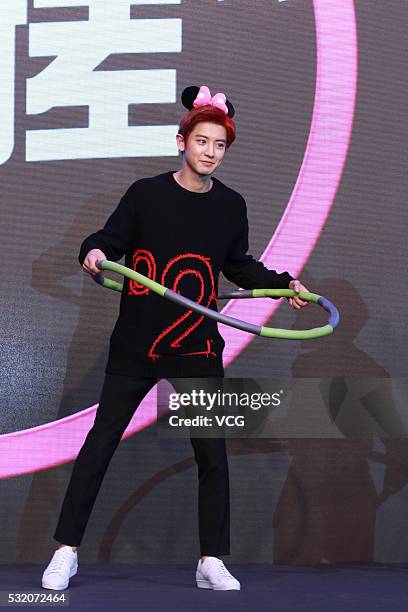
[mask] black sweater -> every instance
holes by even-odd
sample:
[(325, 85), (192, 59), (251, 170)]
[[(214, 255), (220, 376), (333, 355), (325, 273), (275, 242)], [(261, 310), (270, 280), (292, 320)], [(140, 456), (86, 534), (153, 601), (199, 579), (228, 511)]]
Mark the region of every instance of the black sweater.
[[(79, 257), (81, 266), (89, 250), (96, 248), (102, 250), (108, 260), (117, 261), (125, 254), (125, 265), (155, 280), (161, 284), (213, 310), (217, 310), (218, 277), (221, 270), (228, 280), (243, 289), (262, 288), (287, 288), (292, 277), (288, 272), (278, 273), (267, 268), (248, 254), (248, 224), (245, 200), (240, 194), (212, 176), (213, 186), (208, 192), (202, 193), (189, 191), (178, 184), (173, 175), (174, 170), (155, 176), (138, 180), (131, 185), (102, 229), (86, 238), (81, 246)], [(225, 344), (215, 321), (172, 302), (148, 290), (134, 281), (124, 278), (124, 288), (121, 294), (120, 313), (111, 337), (109, 357), (105, 372), (131, 376), (180, 377), (223, 376), (222, 352)]]

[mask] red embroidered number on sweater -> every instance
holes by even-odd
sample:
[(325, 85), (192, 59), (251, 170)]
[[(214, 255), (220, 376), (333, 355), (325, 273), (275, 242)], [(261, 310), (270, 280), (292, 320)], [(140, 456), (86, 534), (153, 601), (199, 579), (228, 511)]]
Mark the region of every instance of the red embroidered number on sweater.
[[(160, 283), (176, 292), (181, 293), (177, 289), (181, 279), (187, 275), (194, 275), (200, 282), (199, 294), (194, 301), (208, 308), (213, 300), (217, 301), (213, 274), (210, 259), (200, 254), (192, 253), (184, 253), (174, 257), (166, 264), (162, 273)], [(212, 347), (213, 339), (205, 339), (202, 350), (191, 352), (182, 352), (183, 340), (203, 322), (204, 316), (192, 310), (186, 310), (184, 314), (168, 325), (155, 339), (149, 349), (147, 356), (153, 360), (158, 359), (162, 354), (164, 347), (173, 349), (177, 354), (184, 356), (202, 354), (209, 356), (217, 356)], [(139, 262), (143, 261), (148, 266), (142, 273), (156, 282), (157, 268), (153, 254), (147, 249), (137, 249), (133, 254), (132, 267), (135, 271)], [(130, 279), (128, 295), (148, 295), (151, 290)]]

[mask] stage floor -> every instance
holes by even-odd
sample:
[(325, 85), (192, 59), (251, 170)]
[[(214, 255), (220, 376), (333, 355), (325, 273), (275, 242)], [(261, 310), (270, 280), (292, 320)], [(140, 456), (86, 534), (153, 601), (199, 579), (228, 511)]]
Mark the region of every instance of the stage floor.
[(343, 612), (360, 610), (391, 612), (408, 609), (408, 564), (374, 564), (322, 564), (315, 566), (251, 565), (227, 564), (230, 571), (241, 583), (241, 591), (230, 591), (220, 592), (197, 588), (195, 584), (195, 566), (169, 565), (80, 564), (78, 574), (71, 579), (70, 586), (66, 591), (53, 591), (41, 588), (41, 578), (45, 565), (0, 565), (0, 592), (40, 591), (44, 593), (69, 593), (69, 605), (60, 608), (80, 612), (84, 610), (113, 611), (125, 611), (129, 610), (166, 612), (172, 610), (191, 612), (197, 610), (245, 611), (304, 612)]

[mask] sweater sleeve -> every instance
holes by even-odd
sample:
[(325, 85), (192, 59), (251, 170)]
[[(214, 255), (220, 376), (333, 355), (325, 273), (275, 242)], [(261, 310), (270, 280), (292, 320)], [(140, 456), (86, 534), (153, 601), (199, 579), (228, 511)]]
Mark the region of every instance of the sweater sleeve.
[(81, 245), (78, 259), (82, 267), (86, 254), (91, 250), (96, 248), (102, 250), (105, 254), (108, 260), (117, 261), (131, 248), (134, 240), (135, 226), (135, 218), (134, 209), (137, 202), (136, 187), (136, 183), (133, 183), (122, 197), (116, 208), (106, 222), (103, 228), (85, 238)]
[(253, 256), (246, 253), (249, 247), (248, 242), (248, 224), (246, 204), (242, 197), (243, 206), (241, 212), (240, 230), (229, 252), (222, 268), (222, 272), (227, 279), (239, 287), (244, 289), (265, 288), (288, 288), (290, 282), (294, 278), (287, 272), (278, 273), (265, 267), (262, 262), (255, 260)]

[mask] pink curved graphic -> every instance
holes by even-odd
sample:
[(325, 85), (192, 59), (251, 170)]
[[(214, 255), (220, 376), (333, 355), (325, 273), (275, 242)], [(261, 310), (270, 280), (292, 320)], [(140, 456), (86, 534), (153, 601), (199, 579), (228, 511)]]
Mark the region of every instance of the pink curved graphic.
[[(317, 62), (315, 96), (311, 127), (302, 165), (287, 207), (278, 226), (260, 259), (268, 267), (280, 271), (288, 269), (298, 278), (320, 235), (333, 203), (342, 175), (352, 131), (357, 83), (357, 38), (353, 0), (314, 0), (317, 46)], [(97, 404), (73, 415), (36, 427), (0, 436), (0, 479), (47, 469), (75, 459), (94, 420)], [(281, 301), (259, 300), (232, 300), (225, 305), (222, 313), (263, 325), (279, 307)], [(140, 404), (122, 438), (128, 437), (156, 421), (156, 391), (154, 387)], [(224, 351), (224, 365), (228, 366), (255, 336), (219, 323), (226, 345)]]

